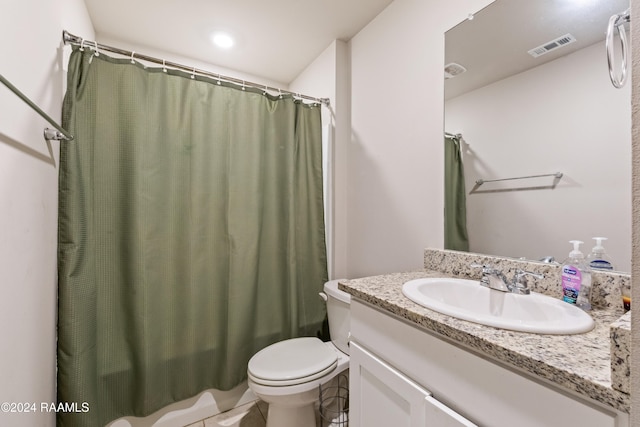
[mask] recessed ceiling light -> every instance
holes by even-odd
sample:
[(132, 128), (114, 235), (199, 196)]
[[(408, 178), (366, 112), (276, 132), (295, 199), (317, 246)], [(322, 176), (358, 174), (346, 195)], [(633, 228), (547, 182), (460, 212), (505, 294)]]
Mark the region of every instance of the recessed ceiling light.
[(224, 49), (228, 49), (232, 47), (234, 44), (234, 40), (229, 34), (220, 32), (218, 32), (213, 34), (211, 38), (214, 44), (219, 47)]

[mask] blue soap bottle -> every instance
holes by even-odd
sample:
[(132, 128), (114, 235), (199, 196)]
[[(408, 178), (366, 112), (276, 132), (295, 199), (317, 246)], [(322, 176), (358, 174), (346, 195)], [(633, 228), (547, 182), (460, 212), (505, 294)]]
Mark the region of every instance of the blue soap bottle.
[(591, 292), (591, 272), (588, 264), (583, 254), (579, 248), (582, 241), (573, 240), (569, 242), (575, 246), (562, 266), (561, 273), (561, 280), (563, 295), (563, 300), (568, 303), (574, 304), (585, 310), (591, 310), (590, 296)]

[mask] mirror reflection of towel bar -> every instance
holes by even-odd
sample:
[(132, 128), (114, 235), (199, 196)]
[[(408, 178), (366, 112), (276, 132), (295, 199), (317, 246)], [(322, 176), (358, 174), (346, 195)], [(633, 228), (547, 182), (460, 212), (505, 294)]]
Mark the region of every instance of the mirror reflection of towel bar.
[(486, 180), (480, 179), (476, 180), (476, 185), (479, 186), (485, 183), (492, 182), (512, 180), (524, 179), (544, 177), (552, 176), (558, 179), (562, 178), (563, 174), (564, 173), (558, 172), (554, 173), (556, 174), (549, 174), (537, 175), (518, 177), (506, 178), (500, 179)]

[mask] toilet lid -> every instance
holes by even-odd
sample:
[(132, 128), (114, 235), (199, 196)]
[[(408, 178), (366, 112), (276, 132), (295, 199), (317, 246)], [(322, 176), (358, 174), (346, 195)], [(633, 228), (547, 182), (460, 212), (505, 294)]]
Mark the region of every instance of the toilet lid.
[(338, 357), (336, 351), (317, 338), (308, 337), (285, 340), (271, 345), (261, 350), (252, 357), (248, 364), (248, 374), (251, 380), (259, 384), (280, 386), (304, 383), (323, 376), (335, 369)]

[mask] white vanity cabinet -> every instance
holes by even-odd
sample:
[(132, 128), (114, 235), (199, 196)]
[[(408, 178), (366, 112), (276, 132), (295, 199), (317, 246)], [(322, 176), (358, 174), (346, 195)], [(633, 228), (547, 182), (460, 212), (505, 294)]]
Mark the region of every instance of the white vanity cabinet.
[(350, 426), (393, 426), (398, 425), (410, 427), (421, 427), (425, 426), (442, 427), (471, 427), (476, 426), (439, 402), (426, 390), (353, 341), (350, 347), (350, 370), (357, 373), (350, 377)]
[(525, 373), (490, 360), (381, 310), (353, 298), (351, 304), (350, 385), (350, 427), (385, 427), (398, 425), (416, 427), (455, 427), (462, 426), (511, 427), (629, 427), (628, 415), (559, 388)]

